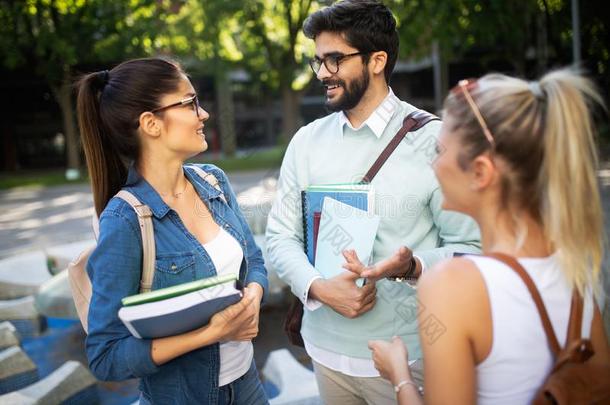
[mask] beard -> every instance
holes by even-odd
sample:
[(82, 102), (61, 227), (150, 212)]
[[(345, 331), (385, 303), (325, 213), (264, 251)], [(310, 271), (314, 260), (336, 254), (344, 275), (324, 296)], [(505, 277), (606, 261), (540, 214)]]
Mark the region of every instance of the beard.
[(326, 86), (335, 85), (341, 86), (344, 90), (342, 95), (334, 101), (326, 100), (325, 105), (326, 109), (331, 112), (346, 111), (352, 109), (358, 105), (369, 86), (370, 78), (365, 66), (360, 77), (354, 79), (348, 84), (343, 80), (338, 79), (336, 80), (327, 80), (322, 83)]

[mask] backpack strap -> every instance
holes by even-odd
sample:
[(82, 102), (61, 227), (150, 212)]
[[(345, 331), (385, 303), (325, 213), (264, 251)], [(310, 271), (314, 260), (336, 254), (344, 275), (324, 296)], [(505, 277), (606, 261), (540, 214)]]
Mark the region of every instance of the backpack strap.
[(567, 336), (566, 341), (566, 345), (571, 342), (577, 341), (581, 339), (582, 335), (583, 312), (584, 310), (584, 299), (580, 295), (577, 289), (574, 288), (572, 296), (571, 306), (570, 313)]
[(403, 121), (403, 124), (399, 130), (386, 147), (362, 179), (361, 183), (370, 183), (384, 164), (406, 135), (407, 133), (418, 130), (430, 122), (436, 120), (440, 120), (440, 118), (423, 110), (415, 110), (406, 116)]
[(154, 275), (155, 259), (155, 244), (152, 217), (152, 212), (148, 206), (143, 204), (130, 192), (126, 190), (120, 190), (115, 196), (120, 198), (127, 202), (136, 212), (141, 231), (143, 252), (143, 258), (142, 275), (140, 283), (140, 292), (147, 292), (151, 290)]
[(220, 196), (219, 196), (224, 203), (227, 204), (227, 201), (217, 179), (214, 174), (206, 172), (197, 165), (189, 165), (188, 167), (194, 169), (201, 179), (205, 181), (213, 187), (220, 192)]
[[(492, 253), (487, 255), (505, 264), (517, 273), (524, 282), (530, 293), (538, 310), (546, 336), (555, 359), (558, 356), (561, 348), (551, 323), (547, 312), (539, 292), (530, 276), (524, 268), (518, 262), (514, 257), (501, 253)], [(570, 319), (570, 323), (572, 323), (572, 319)]]

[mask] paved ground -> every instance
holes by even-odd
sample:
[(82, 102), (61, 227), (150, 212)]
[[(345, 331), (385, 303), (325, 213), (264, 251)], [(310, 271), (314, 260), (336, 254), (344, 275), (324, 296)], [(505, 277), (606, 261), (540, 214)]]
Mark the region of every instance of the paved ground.
[[(88, 184), (76, 184), (44, 188), (35, 188), (31, 187), (0, 191), (0, 259), (17, 253), (50, 247), (76, 241), (93, 239), (91, 228), (91, 219), (93, 212), (92, 203), (92, 195)], [(240, 192), (255, 185), (265, 177), (277, 177), (277, 170), (262, 170), (253, 172), (234, 173), (229, 176), (236, 193)]]

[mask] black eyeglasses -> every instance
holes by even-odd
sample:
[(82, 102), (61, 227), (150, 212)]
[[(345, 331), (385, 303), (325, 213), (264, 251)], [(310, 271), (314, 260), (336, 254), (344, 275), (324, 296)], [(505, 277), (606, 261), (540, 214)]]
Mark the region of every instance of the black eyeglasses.
[(199, 101), (197, 95), (186, 98), (175, 103), (162, 107), (151, 110), (150, 113), (154, 113), (166, 110), (174, 107), (191, 105), (192, 108), (196, 114), (199, 119), (199, 114), (200, 106)]
[(309, 60), (309, 64), (315, 75), (317, 75), (323, 63), (329, 73), (334, 74), (338, 72), (340, 62), (347, 58), (354, 56), (370, 54), (371, 51), (368, 52), (357, 52), (349, 54), (331, 54), (326, 56), (322, 58), (315, 57)]

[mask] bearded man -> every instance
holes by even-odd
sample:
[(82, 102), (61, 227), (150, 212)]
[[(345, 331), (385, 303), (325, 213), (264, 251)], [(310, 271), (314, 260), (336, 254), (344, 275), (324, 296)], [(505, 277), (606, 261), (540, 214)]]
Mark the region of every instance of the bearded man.
[[(313, 13), (304, 23), (304, 34), (315, 41), (315, 55), (309, 64), (325, 89), (326, 106), (332, 113), (301, 128), (294, 136), (287, 149), (280, 172), (277, 197), (268, 219), (267, 246), (271, 265), (305, 306), (301, 332), (307, 352), (311, 357), (322, 398), (326, 404), (396, 404), (394, 388), (375, 368), (367, 345), (369, 340), (378, 339), (390, 340), (394, 336), (400, 336), (408, 347), (410, 364), (416, 385), (423, 384), (423, 369), (416, 316), (425, 316), (425, 308), (418, 307), (415, 287), (418, 276), (437, 262), (458, 252), (479, 252), (479, 234), (474, 222), (461, 214), (443, 211), (441, 207), (442, 195), (430, 165), (438, 152), (436, 142), (441, 123), (435, 120), (417, 130), (409, 132), (392, 153), (372, 181), (375, 192), (375, 212), (381, 218), (372, 253), (374, 265), (369, 268), (367, 283), (361, 287), (356, 282), (358, 275), (347, 270), (336, 277), (325, 279), (309, 262), (303, 250), (304, 241), (299, 193), (309, 185), (359, 182), (403, 125), (403, 119), (418, 108), (398, 99), (388, 84), (397, 59), (399, 43), (395, 20), (390, 10), (379, 2), (368, 0), (345, 0)], [(442, 331), (442, 325), (433, 325), (435, 335)]]

